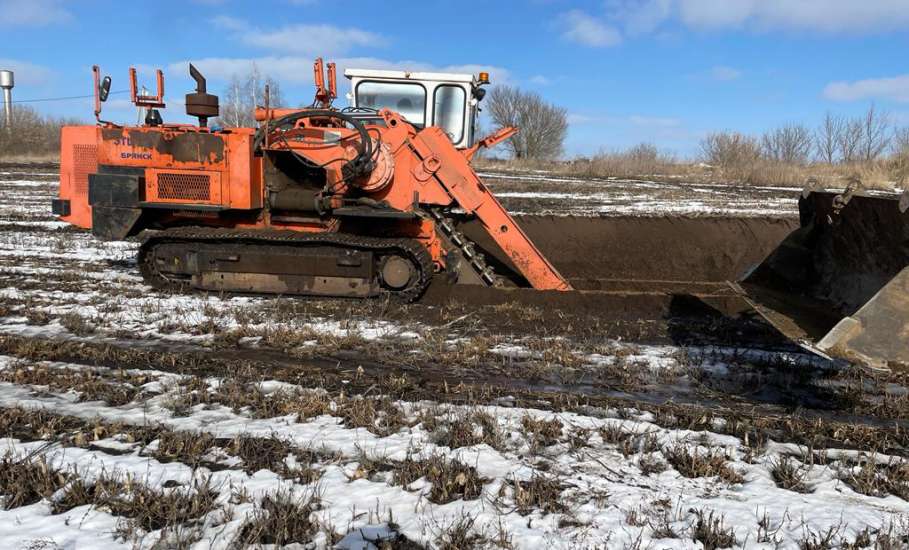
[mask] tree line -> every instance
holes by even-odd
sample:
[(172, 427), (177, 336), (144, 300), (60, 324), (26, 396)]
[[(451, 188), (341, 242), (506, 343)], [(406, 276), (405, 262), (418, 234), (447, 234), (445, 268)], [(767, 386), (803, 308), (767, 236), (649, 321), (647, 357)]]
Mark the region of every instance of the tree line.
[(78, 119), (72, 118), (43, 115), (34, 108), (27, 105), (14, 105), (12, 109), (11, 129), (0, 128), (0, 157), (13, 156), (45, 156), (58, 154), (60, 147), (60, 130), (64, 125), (82, 124)]
[(900, 156), (909, 154), (909, 127), (899, 127), (893, 124), (891, 115), (872, 105), (861, 115), (850, 118), (827, 112), (817, 127), (811, 128), (801, 123), (790, 123), (770, 130), (757, 137), (732, 131), (710, 133), (700, 141), (700, 151), (704, 161), (722, 167), (733, 167), (760, 160), (765, 160), (803, 166), (813, 162), (832, 164), (874, 163), (890, 155)]

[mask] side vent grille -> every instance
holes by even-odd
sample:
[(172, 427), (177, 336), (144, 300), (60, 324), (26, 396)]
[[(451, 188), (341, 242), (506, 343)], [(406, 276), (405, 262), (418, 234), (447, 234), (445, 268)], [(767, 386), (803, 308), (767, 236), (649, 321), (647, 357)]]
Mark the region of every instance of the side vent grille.
[(172, 200), (205, 201), (211, 200), (210, 192), (211, 188), (210, 176), (203, 174), (171, 173), (160, 172), (157, 175), (157, 195), (159, 199)]
[(97, 172), (98, 166), (96, 145), (86, 145), (72, 145), (72, 152), (73, 180), (75, 195), (82, 197), (87, 197), (88, 191), (88, 178), (89, 174)]

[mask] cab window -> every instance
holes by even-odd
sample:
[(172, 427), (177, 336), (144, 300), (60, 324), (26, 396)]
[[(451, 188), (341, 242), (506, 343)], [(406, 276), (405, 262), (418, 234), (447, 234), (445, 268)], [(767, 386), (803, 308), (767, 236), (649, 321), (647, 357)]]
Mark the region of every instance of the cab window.
[(425, 123), (426, 91), (422, 84), (412, 83), (386, 82), (374, 81), (362, 81), (357, 86), (355, 92), (357, 106), (378, 109), (386, 108), (399, 113), (410, 123), (422, 127)]
[(434, 94), (433, 125), (442, 128), (449, 136), (452, 142), (457, 144), (462, 140), (464, 132), (464, 117), (466, 98), (465, 90), (461, 86), (449, 85), (440, 85), (435, 89)]

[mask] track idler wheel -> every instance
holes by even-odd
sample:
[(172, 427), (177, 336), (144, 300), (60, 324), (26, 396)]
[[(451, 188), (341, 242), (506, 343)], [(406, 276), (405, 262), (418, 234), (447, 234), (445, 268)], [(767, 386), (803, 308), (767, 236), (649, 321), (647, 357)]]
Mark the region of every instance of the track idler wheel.
[(380, 268), (380, 280), (383, 287), (391, 291), (400, 291), (411, 285), (414, 281), (416, 273), (416, 268), (411, 261), (401, 256), (395, 255), (385, 257)]

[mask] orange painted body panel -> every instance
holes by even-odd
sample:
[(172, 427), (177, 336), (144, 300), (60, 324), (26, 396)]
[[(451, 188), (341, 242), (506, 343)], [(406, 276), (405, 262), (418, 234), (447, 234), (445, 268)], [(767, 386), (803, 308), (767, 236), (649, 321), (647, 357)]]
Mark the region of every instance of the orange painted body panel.
[(454, 147), (441, 128), (431, 127), (421, 131), (411, 143), (423, 161), (426, 170), (435, 169), (433, 179), (441, 183), (459, 206), (468, 213), (476, 215), (489, 234), (508, 256), (518, 270), (534, 288), (544, 290), (570, 290), (571, 286), (542, 254), (494, 196), (485, 186), (470, 166), (466, 157)]
[(69, 200), (71, 205), (69, 216), (60, 217), (61, 220), (86, 229), (91, 228), (92, 222), (91, 208), (88, 202), (88, 175), (97, 171), (98, 159), (98, 126), (70, 126), (62, 129), (61, 136), (60, 179), (59, 198)]
[(91, 228), (91, 208), (88, 204), (88, 174), (97, 172), (99, 165), (145, 168), (145, 185), (143, 201), (181, 204), (203, 204), (234, 209), (255, 209), (263, 207), (261, 160), (252, 154), (253, 130), (239, 128), (236, 132), (215, 134), (198, 132), (192, 127), (137, 128), (83, 127), (65, 127), (62, 133), (61, 156), (61, 185), (60, 198), (71, 200), (71, 215), (62, 219), (81, 227)]

